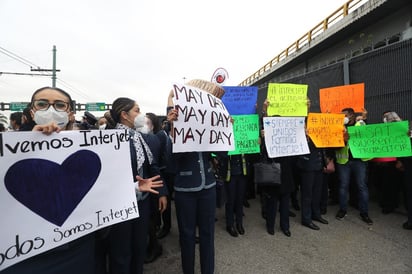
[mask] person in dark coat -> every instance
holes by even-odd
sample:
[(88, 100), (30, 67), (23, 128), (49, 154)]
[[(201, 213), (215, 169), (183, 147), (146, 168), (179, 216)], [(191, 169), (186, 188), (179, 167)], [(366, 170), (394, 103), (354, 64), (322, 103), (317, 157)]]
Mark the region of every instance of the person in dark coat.
[[(95, 233), (91, 233), (82, 237), (22, 261), (7, 268), (1, 271), (2, 274), (29, 274), (33, 273), (52, 274), (59, 273), (63, 274), (80, 273), (94, 273), (95, 253)], [(65, 91), (59, 88), (49, 87), (42, 87), (34, 92), (31, 99), (30, 108), (32, 117), (35, 122), (32, 131), (42, 132), (44, 134), (49, 134), (66, 130), (70, 130), (71, 126), (69, 121), (72, 114), (71, 104), (72, 102), (71, 96)], [(49, 115), (50, 112), (59, 112), (58, 116)], [(36, 230), (36, 227), (31, 228)]]
[(289, 213), (290, 195), (294, 190), (294, 184), (293, 180), (292, 169), (293, 161), (294, 157), (280, 157), (272, 160), (281, 164), (281, 184), (278, 186), (263, 186), (261, 190), (264, 197), (266, 210), (266, 229), (269, 234), (274, 235), (275, 231), (274, 229), (277, 210), (279, 205), (280, 221), (280, 229), (287, 237), (291, 236), (289, 220)]
[[(214, 245), (215, 223), (216, 197), (216, 179), (211, 162), (213, 161), (211, 152), (183, 152), (179, 153), (173, 153), (173, 160), (176, 164), (176, 176), (174, 185), (176, 214), (179, 231), (179, 238), (181, 255), (182, 271), (185, 274), (195, 274), (195, 260), (196, 230), (198, 230), (199, 242), (200, 272), (203, 274), (210, 274), (214, 273), (215, 265), (215, 249)], [(207, 81), (201, 80), (191, 80), (187, 84), (201, 89), (221, 99), (224, 93), (224, 89), (217, 85)], [(173, 128), (173, 122), (177, 120), (178, 114), (173, 102), (173, 89), (169, 95), (168, 100), (167, 119)]]
[[(262, 214), (266, 220), (266, 227), (267, 231), (270, 235), (274, 235), (275, 231), (274, 229), (277, 210), (279, 204), (280, 220), (280, 229), (287, 237), (291, 236), (289, 220), (290, 212), (290, 201), (291, 193), (295, 190), (294, 175), (293, 177), (294, 156), (281, 157), (274, 159), (268, 159), (266, 148), (264, 141), (264, 131), (262, 130), (261, 152), (262, 158), (279, 163), (281, 167), (281, 181), (280, 185), (261, 186)], [(263, 104), (262, 117), (267, 116), (267, 109), (269, 105), (269, 101), (266, 99)]]
[[(136, 193), (140, 217), (110, 226), (110, 231), (108, 237), (108, 253), (110, 269), (110, 273), (128, 273), (132, 274), (143, 273), (143, 264), (145, 260), (150, 217), (150, 204), (149, 193), (138, 190)], [(132, 170), (134, 178), (147, 178), (146, 180), (156, 180), (160, 178), (160, 174), (156, 159), (156, 154), (152, 153), (149, 143), (151, 141), (140, 133), (137, 129), (143, 127), (145, 122), (145, 117), (140, 111), (139, 105), (133, 100), (129, 98), (121, 97), (115, 100), (112, 105), (112, 109), (104, 115), (107, 121), (108, 129), (124, 129), (128, 131), (130, 135), (130, 150), (131, 154)], [(158, 191), (148, 191), (163, 196), (168, 193), (166, 188), (163, 184)], [(139, 179), (139, 189), (142, 181)], [(154, 135), (152, 139), (158, 141)]]
[(219, 162), (223, 162), (222, 166), (224, 167), (222, 172), (225, 178), (225, 182), (224, 184), (226, 196), (225, 210), (226, 224), (226, 231), (233, 237), (237, 237), (239, 233), (242, 236), (245, 232), (243, 225), (243, 207), (247, 178), (247, 162), (244, 154), (234, 155), (229, 155), (225, 154), (218, 154), (220, 157)]
[(322, 149), (316, 148), (313, 142), (308, 138), (308, 143), (310, 152), (309, 154), (300, 156), (297, 161), (297, 165), (301, 173), (301, 207), (302, 225), (314, 230), (318, 230), (321, 228), (311, 221), (314, 220), (324, 224), (328, 224), (328, 221), (321, 217), (321, 212), (320, 207), (322, 188), (323, 180), (323, 176), (322, 172), (324, 167), (323, 157), (323, 153)]
[[(156, 236), (156, 223), (159, 216), (165, 210), (167, 203), (167, 197), (166, 193), (162, 193), (165, 195), (161, 196), (152, 194), (150, 196), (151, 203), (150, 222), (149, 227), (147, 251), (145, 261), (145, 263), (150, 263), (156, 260), (162, 253), (162, 246), (158, 240)], [(143, 138), (148, 145), (153, 155), (153, 158), (159, 168), (159, 172), (163, 181), (165, 180), (162, 176), (163, 163), (161, 163), (161, 155), (165, 149), (164, 144), (158, 136), (157, 134), (160, 130), (160, 126), (158, 119), (156, 115), (152, 113), (146, 113), (145, 118), (145, 124), (140, 127), (135, 129), (141, 133)], [(167, 189), (165, 181), (165, 189)]]

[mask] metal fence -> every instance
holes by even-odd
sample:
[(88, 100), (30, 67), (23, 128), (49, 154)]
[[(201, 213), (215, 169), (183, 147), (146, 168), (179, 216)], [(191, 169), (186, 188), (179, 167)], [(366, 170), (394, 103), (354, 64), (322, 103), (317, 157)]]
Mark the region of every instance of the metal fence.
[[(329, 87), (344, 85), (344, 62), (348, 62), (350, 84), (361, 83), (365, 83), (365, 107), (368, 112), (368, 123), (377, 123), (382, 121), (382, 112), (389, 110), (396, 111), (403, 120), (412, 120), (412, 39), (401, 41), (362, 54), (322, 68), (317, 70), (282, 81), (282, 82), (308, 84), (308, 95), (311, 100), (311, 112), (320, 112), (319, 101), (319, 89)], [(259, 88), (258, 103), (259, 110), (267, 94), (267, 84), (263, 84)]]

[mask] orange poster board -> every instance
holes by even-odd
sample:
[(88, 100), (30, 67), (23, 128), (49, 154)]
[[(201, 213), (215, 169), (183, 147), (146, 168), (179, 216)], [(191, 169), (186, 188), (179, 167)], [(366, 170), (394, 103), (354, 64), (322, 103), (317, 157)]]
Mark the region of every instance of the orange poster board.
[(353, 108), (355, 112), (362, 112), (364, 105), (364, 83), (355, 84), (325, 88), (319, 90), (320, 100), (320, 108), (322, 113), (341, 113), (341, 110), (345, 108)]
[(320, 113), (309, 113), (307, 119), (307, 133), (315, 145), (315, 146), (319, 148), (334, 147), (343, 147), (344, 145), (343, 135), (344, 129), (343, 122), (344, 118), (344, 114)]

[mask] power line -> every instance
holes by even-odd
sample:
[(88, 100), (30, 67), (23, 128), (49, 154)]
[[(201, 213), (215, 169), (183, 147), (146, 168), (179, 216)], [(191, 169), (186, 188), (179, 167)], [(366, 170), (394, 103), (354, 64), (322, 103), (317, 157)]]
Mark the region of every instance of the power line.
[(84, 92), (78, 89), (72, 85), (68, 83), (60, 78), (57, 78), (57, 81), (64, 86), (68, 88), (75, 93), (86, 99), (91, 99), (91, 97)]
[[(3, 74), (25, 75), (38, 76), (52, 76), (49, 74), (44, 73), (51, 70), (47, 70), (41, 69), (39, 68), (41, 67), (28, 60), (2, 47), (0, 47), (0, 53), (2, 53), (19, 62), (25, 65), (30, 67), (32, 71), (38, 71), (41, 73), (39, 74), (19, 73), (3, 72)], [(69, 90), (86, 99), (91, 99), (91, 97), (86, 93), (81, 91), (72, 85), (65, 81), (60, 78), (56, 78), (57, 81), (61, 84), (69, 89)], [(33, 69), (31, 68), (35, 67), (38, 69)], [(59, 71), (61, 70), (57, 70), (55, 71)], [(1, 76), (2, 72), (0, 72)]]
[(30, 73), (26, 73), (10, 72), (1, 72), (0, 70), (0, 77), (2, 74), (15, 75), (21, 75), (36, 76), (51, 76), (51, 74), (40, 74)]
[(39, 68), (37, 65), (18, 55), (2, 47), (0, 47), (0, 52), (19, 62), (30, 67), (30, 68), (34, 67), (38, 67)]

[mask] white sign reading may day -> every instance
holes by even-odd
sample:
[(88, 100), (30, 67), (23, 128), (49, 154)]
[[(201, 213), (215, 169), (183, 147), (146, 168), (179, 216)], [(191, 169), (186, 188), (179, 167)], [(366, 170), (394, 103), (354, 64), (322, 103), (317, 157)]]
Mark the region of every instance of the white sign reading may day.
[(273, 158), (287, 156), (308, 154), (309, 150), (307, 140), (305, 134), (305, 123), (304, 121), (305, 117), (264, 117), (263, 120), (265, 136), (265, 143), (268, 154), (270, 158)]
[(220, 99), (205, 91), (191, 86), (175, 84), (173, 87), (175, 108), (178, 112), (178, 120), (174, 122), (173, 137), (174, 139), (173, 152), (208, 151), (231, 151), (235, 149), (233, 127), (229, 113), (223, 103)]
[[(9, 132), (0, 134), (0, 211), (8, 214), (2, 214), (0, 245), (0, 270), (26, 259), (107, 226), (134, 218), (139, 217), (134, 187), (132, 171), (130, 167), (130, 158), (129, 135), (127, 131), (115, 130), (71, 131), (55, 133), (48, 136), (39, 132)], [(117, 164), (112, 164), (115, 158)]]

